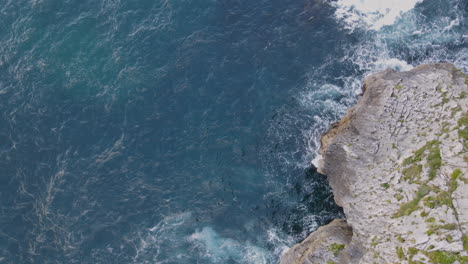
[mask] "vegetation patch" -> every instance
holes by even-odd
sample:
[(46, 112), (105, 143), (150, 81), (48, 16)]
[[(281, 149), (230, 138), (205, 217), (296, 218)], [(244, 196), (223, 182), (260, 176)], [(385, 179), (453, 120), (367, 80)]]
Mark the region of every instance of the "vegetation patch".
[[(460, 263), (467, 263), (468, 257), (460, 256), (460, 253), (454, 253), (446, 251), (425, 251), (421, 250), (421, 251), (413, 247), (407, 249), (408, 254), (409, 264), (418, 264), (424, 262), (417, 261), (413, 261), (413, 257), (420, 252), (424, 254), (425, 256), (429, 258), (429, 262), (435, 264), (451, 264), (457, 261)], [(402, 260), (406, 259), (403, 249), (397, 247), (397, 254), (401, 261)]]
[(373, 247), (374, 247), (380, 243), (382, 242), (379, 241), (379, 237), (375, 236), (374, 236), (371, 241), (370, 245)]
[(431, 217), (427, 219), (424, 221), (427, 223), (434, 223), (435, 222), (435, 218), (433, 217)]
[(450, 243), (453, 242), (453, 237), (451, 235), (447, 235), (445, 239), (446, 241)]
[(451, 117), (454, 118), (457, 112), (461, 111), (462, 109), (460, 105), (457, 105), (457, 107), (451, 109)]
[(329, 250), (333, 253), (334, 256), (337, 256), (341, 250), (342, 251), (345, 247), (345, 245), (344, 244), (340, 244), (334, 243), (329, 246)]
[(426, 231), (426, 234), (430, 236), (431, 235), (437, 232), (442, 229), (449, 230), (454, 230), (458, 227), (457, 226), (456, 224), (447, 224), (443, 225), (432, 225), (428, 231)]
[[(437, 171), (441, 166), (442, 162), (441, 160), (440, 147), (439, 149), (440, 141), (434, 140), (429, 142), (424, 146), (413, 153), (413, 155), (407, 158), (403, 162), (403, 166), (413, 165), (417, 165), (416, 162), (422, 162), (423, 158), (427, 156), (427, 165), (429, 168), (429, 179), (432, 180), (436, 175)], [(411, 166), (405, 169), (406, 177), (410, 177), (411, 173), (417, 174), (419, 169), (418, 167)]]
[(451, 175), (449, 180), (447, 184), (448, 191), (438, 191), (438, 194), (435, 196), (430, 196), (425, 198), (424, 201), (424, 205), (430, 208), (434, 208), (439, 207), (443, 205), (447, 205), (450, 208), (457, 214), (457, 212), (453, 204), (453, 200), (452, 196), (454, 191), (458, 188), (458, 184), (457, 180), (458, 180), (461, 174), (461, 170), (459, 169), (455, 169)]
[(397, 236), (396, 234), (396, 238), (400, 243), (404, 243), (405, 241), (404, 237), (403, 239), (402, 237), (399, 233)]
[(450, 174), (450, 179), (448, 183), (447, 183), (449, 190), (449, 192), (453, 193), (458, 187), (458, 183), (457, 180), (460, 176), (462, 172), (461, 171), (460, 169), (455, 169), (451, 175)]
[(461, 138), (463, 140), (463, 144), (467, 149), (468, 133), (468, 113), (464, 113), (464, 114), (458, 121), (458, 125), (461, 129), (460, 128), (458, 132), (459, 138)]
[(393, 215), (393, 218), (410, 215), (413, 212), (420, 208), (419, 207), (418, 205), (422, 198), (429, 194), (430, 190), (431, 190), (428, 186), (424, 185), (421, 185), (416, 193), (416, 195), (414, 199), (413, 200), (408, 202), (401, 205), (400, 206), (399, 210)]
[(438, 142), (434, 144), (432, 144), (429, 148), (429, 153), (427, 159), (427, 163), (429, 167), (429, 180), (431, 180), (435, 177), (437, 172), (440, 168), (442, 163), (441, 158), (440, 150), (439, 146), (439, 142)]
[(424, 199), (424, 205), (432, 209), (435, 208), (439, 207), (443, 205), (446, 205), (451, 208), (454, 208), (453, 203), (452, 193), (451, 193), (447, 191), (443, 191), (441, 192), (435, 196), (430, 196)]
[(400, 260), (405, 260), (406, 258), (405, 254), (402, 247), (396, 247), (396, 251), (397, 255)]
[(422, 165), (418, 164), (413, 164), (408, 167), (404, 169), (403, 168), (402, 174), (404, 175), (403, 180), (413, 182), (416, 180), (420, 179), (422, 171)]
[(413, 247), (409, 247), (411, 248), (408, 248), (409, 259), (411, 260), (413, 257), (413, 256), (417, 254), (419, 250)]
[(430, 262), (436, 264), (451, 264), (458, 260), (461, 263), (466, 263), (467, 260), (468, 262), (468, 257), (463, 257), (458, 253), (453, 253), (445, 251), (431, 251), (429, 252), (424, 252), (424, 254), (428, 257)]
[(402, 200), (404, 197), (402, 194), (398, 193), (397, 193), (395, 194), (394, 195), (394, 196), (397, 200), (398, 201)]

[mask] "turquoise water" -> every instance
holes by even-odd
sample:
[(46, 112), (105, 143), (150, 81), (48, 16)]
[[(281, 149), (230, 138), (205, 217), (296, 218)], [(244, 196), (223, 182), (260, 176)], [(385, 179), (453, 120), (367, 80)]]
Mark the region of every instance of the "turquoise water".
[[(316, 173), (311, 163), (317, 155), (319, 135), (355, 102), (364, 76), (387, 67), (406, 70), (419, 63), (449, 61), (466, 71), (468, 66), (467, 25), (468, 2), (461, 0), (439, 1), (435, 0), (415, 1), (412, 7), (400, 10), (394, 6), (373, 10), (348, 5), (351, 1), (243, 1), (237, 0), (209, 1), (152, 1), (0, 0), (0, 263), (277, 263), (282, 252), (304, 238), (319, 226), (343, 214), (335, 204), (325, 177)], [(373, 13), (390, 10), (405, 11), (394, 18), (384, 14), (368, 24)]]

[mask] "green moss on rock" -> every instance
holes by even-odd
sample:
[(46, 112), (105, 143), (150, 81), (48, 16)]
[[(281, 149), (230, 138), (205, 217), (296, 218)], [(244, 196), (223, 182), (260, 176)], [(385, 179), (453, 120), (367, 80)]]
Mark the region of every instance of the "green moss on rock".
[(340, 244), (334, 243), (329, 246), (329, 250), (333, 253), (334, 256), (337, 256), (341, 250), (342, 250), (346, 247), (345, 246), (344, 244)]
[(402, 247), (396, 247), (396, 251), (397, 255), (400, 260), (405, 260), (406, 258), (404, 251)]
[(422, 169), (422, 165), (418, 164), (413, 164), (408, 167), (404, 169), (403, 170), (402, 172), (404, 176), (403, 179), (411, 182), (415, 180), (415, 179), (419, 179), (421, 177)]
[[(459, 254), (455, 254), (445, 251), (433, 251), (429, 252), (424, 252), (424, 254), (428, 257), (430, 262), (436, 264), (451, 264), (455, 262), (455, 261), (463, 258), (458, 255)], [(463, 263), (465, 262), (460, 262)]]
[(457, 228), (457, 225), (455, 224), (447, 224), (443, 225), (432, 225), (426, 232), (426, 234), (430, 236), (435, 233), (442, 229), (449, 230), (453, 230)]
[(429, 194), (430, 190), (430, 188), (429, 187), (425, 185), (421, 185), (416, 193), (416, 195), (414, 199), (408, 202), (401, 205), (400, 204), (400, 209), (393, 216), (394, 218), (404, 216), (410, 215), (413, 212), (420, 208), (419, 207), (418, 205), (422, 198), (428, 194)]
[(429, 180), (431, 180), (435, 178), (437, 172), (440, 168), (442, 164), (442, 161), (440, 152), (439, 143), (438, 143), (431, 145), (427, 159), (427, 163), (429, 167)]

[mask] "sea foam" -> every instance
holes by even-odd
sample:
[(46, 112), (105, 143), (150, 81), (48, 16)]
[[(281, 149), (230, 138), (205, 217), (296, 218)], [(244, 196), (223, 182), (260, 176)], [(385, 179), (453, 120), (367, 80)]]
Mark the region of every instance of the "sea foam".
[(223, 263), (231, 260), (236, 260), (242, 263), (253, 263), (264, 264), (268, 263), (268, 253), (263, 249), (255, 246), (248, 242), (244, 243), (230, 238), (224, 237), (217, 233), (213, 228), (208, 226), (198, 230), (187, 238), (187, 240), (193, 243), (198, 243), (200, 247), (205, 253), (204, 255), (214, 263)]
[(337, 19), (344, 22), (347, 28), (353, 30), (358, 27), (366, 27), (374, 30), (378, 30), (385, 26), (394, 24), (399, 16), (403, 13), (412, 9), (423, 0), (387, 0), (383, 1), (379, 0), (339, 0), (331, 4), (337, 8), (335, 15)]

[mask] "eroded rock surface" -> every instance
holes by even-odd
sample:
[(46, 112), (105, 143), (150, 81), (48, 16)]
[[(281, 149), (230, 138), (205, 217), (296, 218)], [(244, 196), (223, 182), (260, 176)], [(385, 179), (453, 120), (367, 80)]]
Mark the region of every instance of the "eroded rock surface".
[[(302, 243), (290, 249), (282, 259), (282, 264), (295, 263), (468, 263), (468, 142), (468, 96), (467, 76), (450, 64), (432, 64), (419, 66), (408, 72), (385, 71), (368, 77), (365, 82), (362, 96), (354, 107), (350, 109), (344, 118), (322, 137), (322, 158), (319, 162), (319, 171), (328, 176), (337, 204), (343, 207), (347, 223), (352, 230), (352, 237), (347, 243), (346, 235), (335, 233), (323, 240), (313, 239), (317, 232), (321, 233), (328, 228), (323, 227), (314, 233)], [(338, 258), (325, 253), (328, 247), (320, 244), (332, 244), (335, 238), (345, 245)]]

